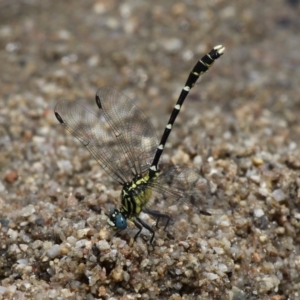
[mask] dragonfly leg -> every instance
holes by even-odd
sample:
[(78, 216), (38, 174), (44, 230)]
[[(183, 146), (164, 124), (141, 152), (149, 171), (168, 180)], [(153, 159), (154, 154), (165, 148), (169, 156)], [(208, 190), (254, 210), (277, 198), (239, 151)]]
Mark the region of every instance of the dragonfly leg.
[(142, 229), (142, 227), (146, 228), (151, 234), (150, 243), (152, 245), (154, 239), (155, 233), (154, 229), (148, 224), (141, 219), (137, 217), (135, 221), (134, 222), (134, 223), (139, 230), (135, 236), (134, 239), (136, 239), (139, 235)]
[(163, 218), (161, 219), (166, 219), (166, 223), (164, 227), (164, 231), (168, 232), (166, 231), (168, 230), (166, 230), (169, 224), (170, 218), (170, 216), (166, 214), (160, 212), (160, 211), (148, 209), (145, 209), (144, 212), (153, 216), (156, 218), (156, 226), (158, 229), (158, 224), (160, 219)]
[(148, 209), (145, 209), (144, 212), (153, 216), (156, 218), (156, 226), (158, 229), (158, 225), (159, 221), (161, 218), (166, 219), (166, 223), (164, 227), (164, 231), (166, 232), (168, 238), (170, 239), (174, 239), (173, 235), (167, 230), (167, 228), (169, 225), (170, 220), (170, 216), (166, 214), (160, 212), (160, 211)]

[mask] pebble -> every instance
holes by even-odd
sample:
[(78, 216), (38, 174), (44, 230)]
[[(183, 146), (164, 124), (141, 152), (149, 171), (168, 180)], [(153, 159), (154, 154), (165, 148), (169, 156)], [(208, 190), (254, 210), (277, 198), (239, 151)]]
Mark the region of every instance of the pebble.
[(11, 171), (7, 173), (6, 172), (4, 179), (7, 181), (5, 182), (11, 183), (15, 182), (18, 178), (18, 173), (15, 171)]
[(217, 274), (209, 272), (204, 272), (203, 274), (206, 278), (207, 276), (207, 279), (211, 280), (215, 280), (219, 278), (219, 276)]
[(14, 230), (13, 230), (10, 228), (7, 233), (8, 235), (11, 239), (11, 240), (15, 241), (16, 240), (18, 236), (18, 232)]
[(28, 247), (28, 245), (26, 244), (20, 244), (19, 246), (22, 251), (25, 252), (27, 251)]
[(77, 237), (78, 239), (82, 239), (83, 237), (87, 236), (91, 229), (89, 228), (83, 228), (85, 229), (81, 229), (77, 231)]
[(105, 240), (100, 240), (97, 244), (98, 249), (101, 251), (109, 250), (110, 248), (110, 247), (109, 243)]
[(35, 211), (36, 211), (34, 206), (30, 204), (31, 205), (29, 205), (25, 207), (21, 210), (21, 216), (26, 217), (28, 217), (35, 213)]
[(54, 246), (49, 249), (48, 249), (46, 253), (49, 258), (53, 259), (57, 257), (61, 254), (60, 247), (60, 245), (56, 244)]
[(255, 217), (259, 218), (263, 216), (264, 215), (264, 211), (260, 208), (256, 208), (258, 209), (254, 209), (254, 213)]
[(280, 202), (286, 199), (286, 196), (284, 192), (280, 189), (277, 189), (273, 191), (272, 194), (273, 198), (277, 201)]

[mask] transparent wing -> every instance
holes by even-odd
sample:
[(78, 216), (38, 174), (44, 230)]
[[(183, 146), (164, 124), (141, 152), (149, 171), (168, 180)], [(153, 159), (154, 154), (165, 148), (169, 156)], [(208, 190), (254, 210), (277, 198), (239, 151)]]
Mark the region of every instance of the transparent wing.
[(96, 101), (93, 106), (85, 102), (77, 101), (72, 102), (64, 100), (57, 103), (54, 111), (57, 118), (66, 128), (75, 137), (84, 145), (107, 173), (114, 179), (121, 183), (127, 182), (132, 180), (133, 175), (138, 174), (144, 174), (149, 167), (157, 146), (158, 142), (153, 126), (146, 115), (126, 96), (122, 93), (110, 87), (105, 87), (98, 90), (96, 97)]
[(177, 205), (179, 211), (183, 204), (193, 208), (200, 213), (205, 214), (205, 213), (212, 214), (216, 206), (215, 200), (210, 191), (209, 182), (195, 171), (188, 168), (172, 167), (159, 175), (153, 182), (148, 182), (152, 189), (152, 196), (146, 206), (147, 209), (153, 209), (157, 210), (157, 207), (159, 207), (160, 203), (164, 202), (168, 205)]

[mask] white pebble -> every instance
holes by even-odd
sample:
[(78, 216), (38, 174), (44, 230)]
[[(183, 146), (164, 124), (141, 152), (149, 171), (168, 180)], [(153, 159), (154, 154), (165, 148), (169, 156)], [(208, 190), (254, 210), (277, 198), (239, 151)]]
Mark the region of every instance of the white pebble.
[(57, 163), (57, 165), (61, 171), (69, 173), (71, 173), (73, 169), (73, 167), (70, 161), (68, 160), (58, 160)]
[(25, 252), (27, 251), (28, 247), (28, 245), (26, 244), (20, 244), (19, 246), (22, 251)]
[(164, 40), (163, 47), (164, 47), (166, 51), (170, 52), (174, 52), (179, 50), (182, 46), (182, 41), (180, 39), (176, 38), (169, 38)]
[(4, 294), (6, 292), (7, 288), (6, 287), (0, 286), (0, 294)]
[(16, 240), (18, 236), (18, 232), (13, 230), (10, 228), (7, 233), (9, 237), (13, 240)]
[(204, 275), (210, 280), (214, 280), (219, 278), (219, 276), (217, 274), (209, 272), (205, 272)]
[(25, 207), (21, 210), (21, 216), (26, 217), (27, 217), (33, 214), (34, 212), (35, 214), (35, 209), (33, 205), (29, 205)]
[(258, 193), (261, 195), (265, 197), (269, 196), (269, 192), (267, 188), (263, 187), (261, 187), (258, 189)]
[(87, 236), (87, 235), (90, 230), (90, 228), (83, 228), (85, 229), (80, 229), (77, 231), (77, 235), (78, 239), (82, 239), (83, 237)]
[(228, 272), (228, 268), (225, 264), (221, 263), (218, 265), (218, 271), (222, 273), (224, 273)]
[(56, 244), (52, 246), (46, 253), (48, 257), (52, 259), (60, 255), (61, 252), (60, 245)]
[(82, 240), (78, 240), (76, 243), (75, 248), (78, 249), (84, 248), (88, 248), (88, 247), (90, 243), (91, 242), (86, 239), (80, 239)]
[(217, 255), (218, 254), (219, 255), (224, 254), (224, 249), (220, 247), (213, 247), (213, 248)]
[(254, 209), (254, 213), (255, 217), (259, 218), (263, 216), (264, 215), (264, 211), (260, 208), (256, 208), (258, 209)]
[(5, 187), (1, 181), (0, 182), (0, 192), (1, 192), (5, 191)]
[(102, 240), (98, 242), (97, 245), (97, 246), (100, 251), (109, 250), (110, 248), (110, 246), (108, 242), (104, 240)]
[(273, 191), (272, 194), (273, 198), (277, 201), (279, 202), (284, 200), (286, 197), (286, 196), (282, 190), (281, 189), (277, 189)]
[(28, 263), (28, 259), (24, 258), (20, 259), (18, 259), (17, 262), (19, 265), (27, 265)]
[(149, 263), (149, 259), (144, 259), (140, 264), (140, 266), (142, 269), (146, 267)]

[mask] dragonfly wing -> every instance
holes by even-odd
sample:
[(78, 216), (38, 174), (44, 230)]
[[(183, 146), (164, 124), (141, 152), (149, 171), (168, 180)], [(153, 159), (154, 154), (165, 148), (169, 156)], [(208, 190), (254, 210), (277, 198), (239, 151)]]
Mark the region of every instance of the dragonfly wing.
[(60, 123), (62, 123), (70, 133), (78, 139), (89, 151), (107, 173), (114, 179), (121, 183), (131, 181), (133, 174), (145, 172), (149, 165), (154, 154), (158, 142), (155, 133), (153, 126), (145, 114), (126, 96), (122, 93), (110, 87), (105, 87), (97, 91), (96, 102), (92, 105), (84, 101), (67, 101), (65, 100), (58, 102), (55, 108), (55, 114)]

